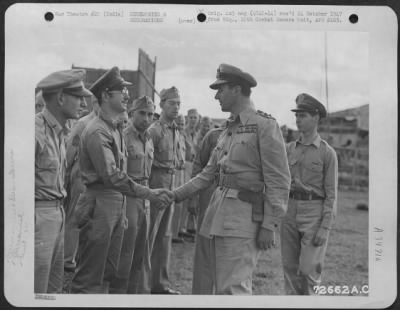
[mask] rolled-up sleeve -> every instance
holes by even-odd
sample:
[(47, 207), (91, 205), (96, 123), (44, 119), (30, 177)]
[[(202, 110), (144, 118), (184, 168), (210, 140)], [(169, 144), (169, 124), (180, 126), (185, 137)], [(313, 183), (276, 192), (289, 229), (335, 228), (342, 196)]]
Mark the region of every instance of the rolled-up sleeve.
[(96, 130), (87, 137), (87, 151), (97, 174), (101, 179), (105, 185), (127, 195), (145, 199), (150, 195), (150, 189), (134, 182), (127, 174), (127, 173), (118, 168), (112, 150), (112, 138), (105, 132), (101, 130)]
[(260, 154), (265, 187), (266, 187), (264, 203), (264, 218), (262, 223), (262, 227), (272, 230), (277, 230), (279, 226), (281, 219), (285, 214), (287, 209), (290, 186), (290, 175), (286, 151), (285, 144), (278, 124), (273, 120), (267, 120), (259, 129)]
[(336, 154), (334, 150), (328, 147), (326, 155), (325, 164), (324, 182), (325, 198), (323, 208), (323, 215), (321, 225), (322, 228), (331, 229), (334, 221), (336, 217), (337, 209), (337, 199), (338, 177), (338, 163)]

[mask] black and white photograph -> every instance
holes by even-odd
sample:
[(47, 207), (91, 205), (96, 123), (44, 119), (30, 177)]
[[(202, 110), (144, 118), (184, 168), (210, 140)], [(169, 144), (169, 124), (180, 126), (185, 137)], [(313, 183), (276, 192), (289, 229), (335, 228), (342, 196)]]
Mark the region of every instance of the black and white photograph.
[(10, 305), (37, 307), (212, 307), (385, 308), (396, 299), (397, 155), (397, 16), (390, 7), (260, 5), (73, 4), (17, 4), (10, 6), (5, 14), (5, 72), (4, 293)]

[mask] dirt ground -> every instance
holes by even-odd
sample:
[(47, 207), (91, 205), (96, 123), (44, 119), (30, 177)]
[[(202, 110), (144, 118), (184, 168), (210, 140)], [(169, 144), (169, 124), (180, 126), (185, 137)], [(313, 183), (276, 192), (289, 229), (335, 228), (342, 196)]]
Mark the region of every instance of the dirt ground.
[[(356, 192), (339, 192), (338, 209), (338, 214), (335, 225), (331, 232), (325, 263), (322, 276), (322, 281), (321, 285), (327, 286), (331, 285), (336, 286), (361, 287), (368, 284), (368, 211), (357, 210), (356, 207), (357, 202), (362, 201), (368, 202), (368, 193)], [(278, 235), (278, 247), (269, 251), (263, 252), (259, 260), (257, 269), (253, 275), (253, 295), (284, 295), (283, 282), (283, 276)], [(188, 241), (182, 244), (173, 244), (170, 271), (170, 275), (172, 287), (179, 290), (183, 294), (191, 294), (192, 269), (194, 249), (194, 243)], [(64, 283), (64, 288), (68, 291), (70, 284), (71, 275), (66, 275)]]
[[(328, 286), (344, 286), (361, 288), (364, 285), (368, 285), (368, 211), (357, 210), (356, 207), (357, 202), (362, 201), (368, 202), (368, 193), (360, 192), (339, 192), (337, 220), (331, 232), (322, 277), (322, 281), (321, 285)], [(283, 276), (280, 251), (279, 247), (263, 253), (259, 260), (257, 269), (253, 275), (253, 294), (258, 295), (280, 295), (284, 294), (283, 283)], [(194, 243), (186, 242), (183, 244), (173, 244), (170, 274), (173, 287), (179, 290), (184, 294), (191, 294), (192, 269), (194, 248)]]

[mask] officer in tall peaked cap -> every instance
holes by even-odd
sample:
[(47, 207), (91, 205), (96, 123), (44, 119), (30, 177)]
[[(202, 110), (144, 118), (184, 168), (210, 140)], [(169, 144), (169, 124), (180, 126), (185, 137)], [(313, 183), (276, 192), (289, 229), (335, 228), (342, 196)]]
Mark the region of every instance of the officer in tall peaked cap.
[(326, 109), (323, 104), (316, 99), (310, 95), (305, 93), (302, 93), (297, 96), (295, 100), (296, 102), (296, 108), (291, 110), (291, 111), (296, 112), (308, 112), (313, 114), (318, 113), (322, 119), (327, 116), (327, 112)]
[(41, 90), (43, 94), (50, 93), (55, 93), (62, 90), (64, 93), (76, 96), (85, 97), (89, 97), (93, 95), (89, 90), (85, 88), (83, 81), (86, 75), (86, 71), (83, 69), (73, 69), (67, 70), (57, 71), (52, 73), (41, 80), (37, 85), (37, 89)]
[(121, 76), (119, 68), (116, 65), (109, 70), (105, 73), (97, 80), (91, 85), (90, 89), (95, 96), (99, 97), (102, 91), (107, 90), (111, 91), (114, 90), (122, 90), (126, 86), (134, 85), (132, 83), (127, 81)]
[(257, 82), (253, 76), (248, 73), (243, 71), (240, 69), (234, 66), (226, 64), (220, 64), (217, 70), (216, 81), (210, 85), (210, 89), (218, 89), (221, 85), (229, 83), (233, 83), (246, 86), (250, 88), (257, 86)]

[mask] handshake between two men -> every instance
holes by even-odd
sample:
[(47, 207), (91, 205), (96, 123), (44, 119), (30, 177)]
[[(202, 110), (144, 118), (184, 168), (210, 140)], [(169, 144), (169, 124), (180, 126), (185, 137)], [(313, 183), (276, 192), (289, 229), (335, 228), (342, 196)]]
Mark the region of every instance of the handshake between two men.
[(162, 209), (169, 207), (176, 199), (176, 197), (173, 191), (164, 188), (161, 188), (157, 189), (150, 189), (151, 193), (149, 197), (148, 198), (153, 204), (154, 205), (159, 208)]

